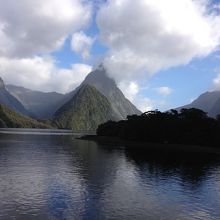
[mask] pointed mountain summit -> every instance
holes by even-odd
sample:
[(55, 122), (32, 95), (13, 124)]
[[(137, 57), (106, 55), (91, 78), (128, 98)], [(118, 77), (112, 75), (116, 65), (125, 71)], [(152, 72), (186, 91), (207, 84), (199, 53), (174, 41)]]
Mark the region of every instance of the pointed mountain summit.
[(60, 128), (67, 128), (75, 130), (73, 131), (91, 130), (95, 130), (98, 126), (98, 125), (111, 119), (117, 119), (117, 117), (111, 106), (111, 104), (106, 97), (99, 92), (96, 88), (92, 86), (87, 84), (80, 85), (80, 87), (72, 98), (56, 112), (54, 120), (55, 125)]
[(99, 124), (103, 123), (109, 120), (114, 120), (116, 121), (126, 119), (127, 115), (140, 114), (142, 113), (127, 99), (125, 97), (121, 91), (117, 86), (114, 80), (109, 77), (106, 72), (104, 68), (101, 66), (90, 73), (81, 84), (81, 85), (72, 92), (65, 96), (73, 97), (65, 104), (55, 113), (55, 117), (54, 122), (58, 127), (63, 128), (71, 128), (76, 131), (81, 130), (96, 130)]
[(141, 112), (126, 98), (122, 92), (117, 86), (114, 80), (109, 77), (104, 67), (101, 65), (96, 69), (89, 74), (82, 83), (82, 85), (87, 84), (93, 86), (108, 99), (118, 119), (124, 119), (129, 115), (137, 114), (141, 114)]
[(29, 112), (34, 116), (39, 119), (48, 119), (53, 118), (54, 114), (66, 103), (73, 98), (73, 97), (77, 92), (83, 85), (90, 85), (94, 87), (103, 95), (107, 98), (110, 103), (115, 115), (118, 120), (125, 119), (129, 115), (138, 114), (142, 114), (128, 99), (127, 100), (121, 91), (117, 86), (114, 80), (109, 77), (106, 72), (102, 65), (96, 69), (87, 75), (87, 76), (80, 86), (71, 92), (66, 94), (61, 94), (54, 92), (47, 93), (38, 91), (35, 91), (18, 86), (11, 85), (7, 85), (6, 88), (12, 95), (18, 99)]
[(0, 76), (0, 104), (4, 105), (13, 110), (24, 115), (30, 115), (30, 114), (20, 102), (6, 90), (4, 82)]

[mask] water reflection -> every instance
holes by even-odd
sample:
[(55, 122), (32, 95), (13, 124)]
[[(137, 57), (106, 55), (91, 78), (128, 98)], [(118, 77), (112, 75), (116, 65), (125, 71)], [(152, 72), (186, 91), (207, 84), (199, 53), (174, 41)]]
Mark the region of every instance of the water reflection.
[(153, 152), (148, 152), (117, 147), (100, 145), (93, 142), (76, 140), (71, 136), (28, 135), (6, 134), (0, 134), (0, 219), (88, 219), (172, 219), (217, 219), (220, 215), (220, 161), (218, 156), (199, 154), (160, 154)]

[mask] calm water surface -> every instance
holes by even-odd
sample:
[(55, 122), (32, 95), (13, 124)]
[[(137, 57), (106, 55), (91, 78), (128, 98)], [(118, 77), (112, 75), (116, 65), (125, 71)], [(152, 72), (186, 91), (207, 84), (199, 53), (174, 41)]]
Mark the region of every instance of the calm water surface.
[(111, 146), (100, 145), (90, 141), (75, 140), (72, 134), (67, 135), (63, 130), (60, 134), (55, 131), (51, 132), (38, 130), (35, 134), (30, 130), (16, 133), (16, 129), (8, 135), (5, 131), (0, 134), (0, 220), (22, 219), (37, 219), (41, 220), (54, 219), (64, 220), (85, 219), (91, 220), (96, 219), (127, 219), (153, 220), (200, 219), (220, 219), (220, 160), (219, 156), (203, 154), (185, 154), (180, 156), (162, 153), (158, 154), (142, 151), (126, 150), (121, 146)]

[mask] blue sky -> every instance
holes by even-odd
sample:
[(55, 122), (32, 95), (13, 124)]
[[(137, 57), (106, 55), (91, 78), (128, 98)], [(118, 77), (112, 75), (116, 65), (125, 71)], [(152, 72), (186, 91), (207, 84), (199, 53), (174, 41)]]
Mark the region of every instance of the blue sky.
[[(200, 59), (195, 59), (186, 65), (179, 66), (160, 71), (150, 79), (144, 80), (141, 84), (144, 88), (141, 92), (142, 95), (158, 102), (154, 107), (159, 109), (164, 110), (177, 107), (189, 103), (203, 93), (207, 91), (213, 91), (213, 80), (217, 74), (216, 70), (220, 67), (220, 58), (218, 58), (219, 52), (217, 52), (207, 57)], [(62, 49), (53, 53), (54, 58), (56, 56), (57, 64), (60, 68), (68, 68), (74, 63), (84, 62), (83, 61), (80, 55), (75, 53), (71, 49), (69, 38), (65, 43)], [(107, 49), (100, 43), (97, 40), (91, 49), (91, 53), (94, 57), (101, 56), (106, 53)], [(155, 88), (164, 86), (172, 88), (173, 92), (168, 96), (164, 97), (163, 95), (159, 94), (155, 91)], [(95, 32), (92, 32), (93, 36), (97, 35), (98, 31), (96, 27), (94, 27)], [(93, 59), (86, 62), (91, 65), (93, 65)], [(164, 105), (159, 103), (165, 100)]]
[[(194, 58), (187, 64), (169, 68), (165, 70), (161, 70), (156, 74), (152, 77), (142, 81), (141, 84), (142, 88), (139, 93), (142, 96), (146, 97), (153, 101), (153, 107), (161, 110), (165, 110), (170, 108), (174, 108), (189, 103), (200, 95), (205, 92), (214, 90), (213, 84), (213, 80), (217, 74), (217, 70), (220, 65), (220, 52), (217, 51), (203, 58)], [(58, 65), (63, 68), (68, 68), (74, 62), (83, 62), (83, 61), (79, 54), (75, 54), (71, 49), (70, 40), (69, 38), (61, 50), (53, 54), (59, 62)], [(98, 39), (94, 44), (91, 49), (91, 53), (94, 58), (100, 57), (104, 55), (108, 50)], [(87, 35), (92, 36), (99, 36), (99, 30), (96, 23), (96, 11), (93, 16), (92, 24), (87, 28), (84, 31)], [(168, 87), (172, 89), (172, 91), (169, 95), (165, 96), (159, 93), (154, 89), (159, 87)], [(88, 64), (93, 65), (95, 59), (86, 60)], [(212, 4), (217, 4), (220, 2), (216, 0), (217, 1), (212, 1)], [(219, 9), (216, 9), (218, 13)]]
[(142, 110), (157, 109), (164, 110), (180, 106), (189, 103), (203, 92), (220, 89), (220, 54), (219, 50), (220, 40), (220, 4), (218, 0), (213, 1), (205, 0), (169, 0), (165, 1), (155, 0), (139, 0), (135, 1), (129, 0), (90, 1), (72, 0), (57, 1), (47, 0), (43, 1), (21, 0), (18, 5), (0, 0), (2, 6), (0, 10), (0, 44), (0, 69), (3, 78), (6, 82), (37, 90), (48, 91), (68, 92), (78, 86), (91, 69), (100, 62), (104, 63), (110, 77), (114, 78), (118, 85), (127, 97)]
[[(181, 106), (189, 103), (203, 93), (207, 91), (213, 91), (213, 79), (217, 76), (216, 70), (219, 66), (220, 60), (213, 55), (203, 59), (196, 59), (186, 65), (177, 67), (171, 68), (167, 70), (161, 71), (147, 82), (145, 83), (151, 85), (148, 87), (153, 88), (163, 86), (171, 87), (173, 91), (170, 95), (165, 98), (167, 106), (161, 106), (161, 109), (174, 108), (177, 106)], [(161, 96), (151, 89), (145, 91), (145, 95), (154, 100), (160, 100)]]

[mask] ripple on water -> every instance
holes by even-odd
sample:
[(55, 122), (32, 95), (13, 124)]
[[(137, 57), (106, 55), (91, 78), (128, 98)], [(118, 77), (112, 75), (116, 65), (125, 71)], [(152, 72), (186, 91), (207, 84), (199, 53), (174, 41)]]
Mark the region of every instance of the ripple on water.
[(0, 220), (21, 219), (105, 219), (147, 219), (151, 220), (158, 219), (219, 219), (220, 213), (220, 159), (214, 156), (202, 155), (168, 155), (152, 154), (148, 152), (129, 151), (122, 148), (109, 147), (86, 141), (74, 140), (72, 135), (24, 135), (14, 134), (0, 134)]

